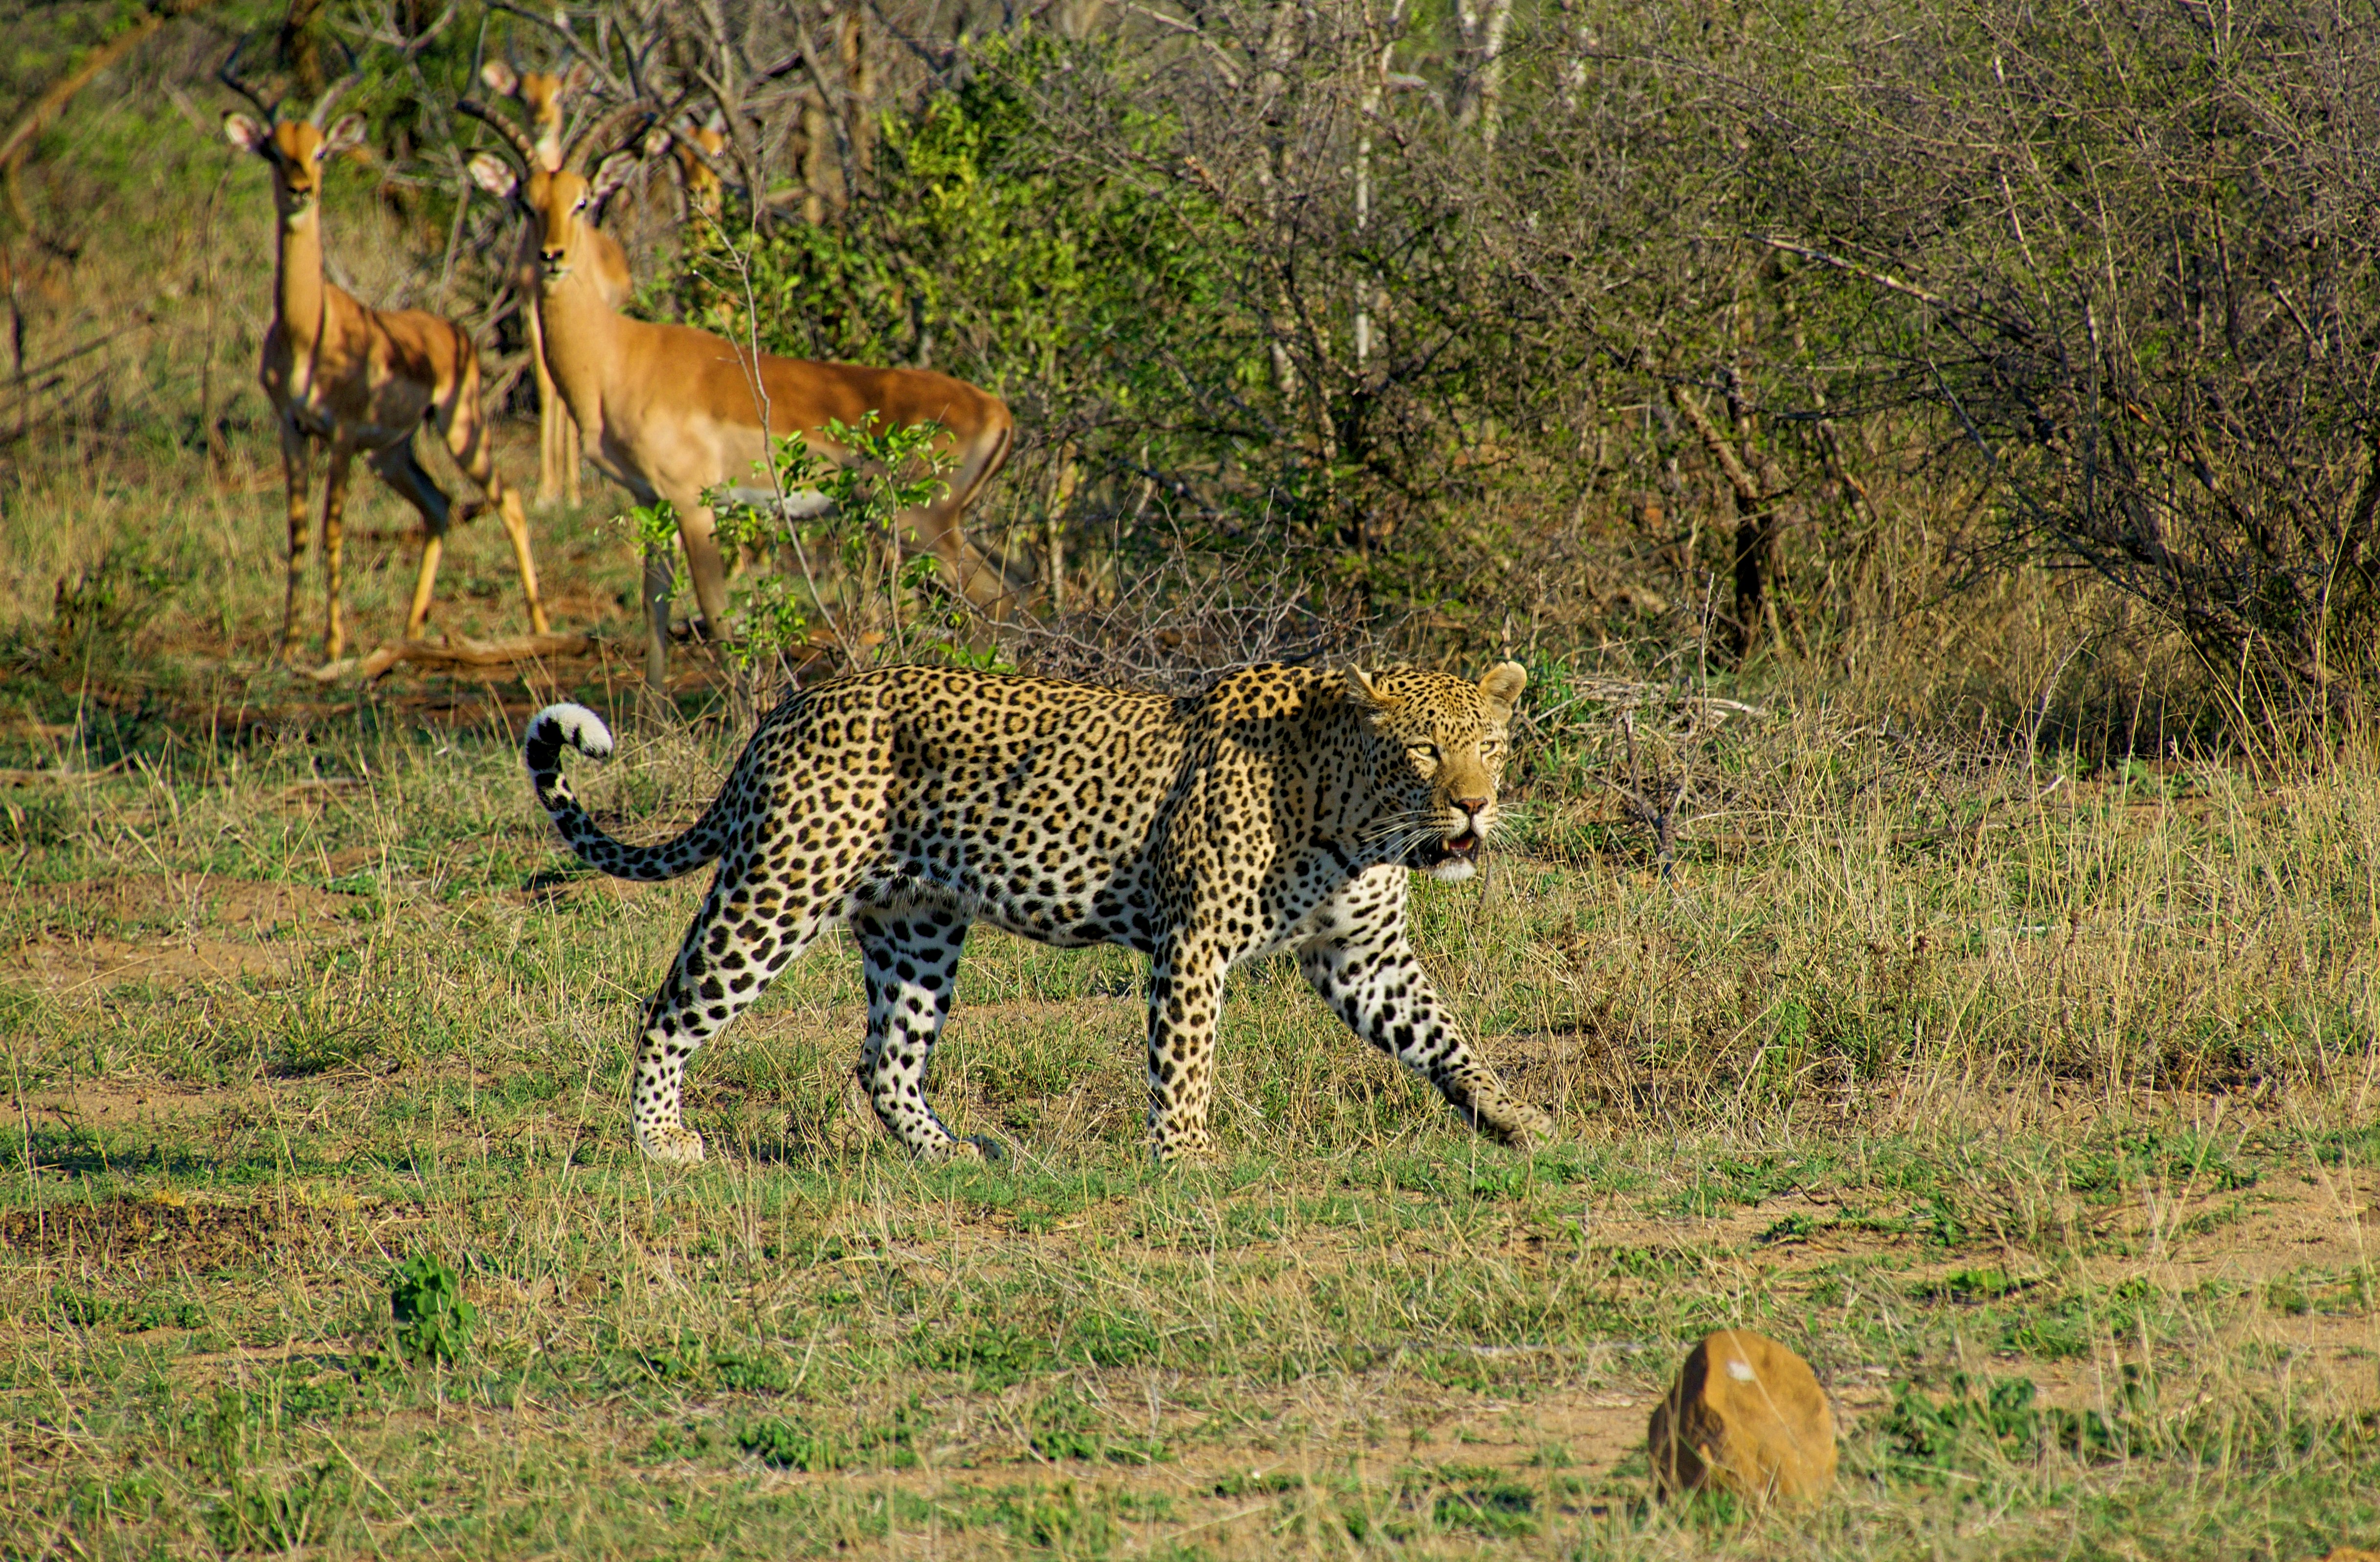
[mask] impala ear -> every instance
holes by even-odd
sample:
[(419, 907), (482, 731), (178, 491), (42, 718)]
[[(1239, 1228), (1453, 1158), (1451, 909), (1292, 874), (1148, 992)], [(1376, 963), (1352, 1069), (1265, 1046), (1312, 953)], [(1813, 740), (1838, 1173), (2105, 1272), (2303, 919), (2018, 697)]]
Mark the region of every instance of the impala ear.
[(242, 151), (263, 154), (270, 139), (270, 132), (256, 121), (244, 114), (235, 112), (226, 114), (223, 121), (223, 128), (228, 141)]
[(349, 114), (334, 123), (323, 140), (322, 154), (324, 159), (362, 146), (366, 138), (366, 121), (361, 114)]
[(612, 154), (600, 164), (589, 181), (591, 204), (599, 207), (625, 184), (638, 165), (639, 159), (635, 151), (624, 150)]
[(1351, 664), (1342, 674), (1343, 696), (1347, 703), (1366, 715), (1377, 715), (1392, 708), (1395, 702), (1384, 695), (1360, 667)]
[(1527, 683), (1526, 670), (1517, 662), (1506, 661), (1495, 665), (1480, 681), (1479, 687), (1484, 697), (1506, 716), (1511, 714)]
[(563, 92), (574, 94), (585, 91), (593, 80), (593, 70), (584, 59), (574, 62), (562, 78), (559, 87)]
[(501, 200), (512, 200), (518, 189), (518, 176), (509, 163), (493, 153), (481, 151), (468, 160), (468, 168), (472, 181), (488, 193)]
[(491, 90), (503, 96), (510, 97), (516, 95), (519, 85), (518, 75), (508, 63), (502, 60), (491, 59), (482, 64), (480, 72), (480, 79)]

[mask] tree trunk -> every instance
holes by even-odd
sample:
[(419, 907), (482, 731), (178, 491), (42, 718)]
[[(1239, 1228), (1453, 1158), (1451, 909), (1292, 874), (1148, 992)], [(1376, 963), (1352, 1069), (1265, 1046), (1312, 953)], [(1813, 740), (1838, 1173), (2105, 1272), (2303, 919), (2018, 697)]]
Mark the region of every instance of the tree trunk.
[(1773, 568), (1778, 512), (1791, 490), (1771, 462), (1764, 461), (1745, 430), (1742, 451), (1723, 432), (1691, 392), (1680, 387), (1673, 396), (1725, 477), (1736, 501), (1736, 523), (1732, 565), (1733, 602), (1728, 638), (1730, 654), (1740, 662), (1757, 643), (1768, 613), (1767, 590)]

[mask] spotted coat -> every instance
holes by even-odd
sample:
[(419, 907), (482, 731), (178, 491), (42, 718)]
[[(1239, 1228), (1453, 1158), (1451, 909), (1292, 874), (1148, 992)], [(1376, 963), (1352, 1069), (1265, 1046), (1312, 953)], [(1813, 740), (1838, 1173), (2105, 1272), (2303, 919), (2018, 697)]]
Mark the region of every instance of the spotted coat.
[(1120, 943), (1149, 955), (1148, 1060), (1151, 1146), (1160, 1159), (1208, 1154), (1214, 1044), (1226, 971), (1253, 957), (1291, 951), (1307, 981), (1361, 1037), (1429, 1079), (1465, 1120), (1506, 1143), (1524, 1144), (1551, 1128), (1472, 1053), (1415, 957), (1405, 934), (1409, 872), (1466, 878), (1492, 829), (1508, 720), (1526, 673), (1507, 661), (1478, 682), (1400, 666), (1374, 674), (1268, 665), (1229, 674), (1205, 695), (1183, 698), (956, 669), (880, 668), (793, 694), (764, 719), (709, 811), (675, 841), (643, 848), (618, 842), (586, 815), (558, 767), (565, 745), (599, 758), (612, 752), (612, 736), (591, 710), (557, 704), (531, 720), (523, 755), (540, 802), (581, 861), (616, 877), (657, 881), (718, 860), (716, 878), (643, 1022), (632, 1101), (637, 1142), (658, 1159), (698, 1161), (703, 1142), (681, 1121), (682, 1074), (692, 1052), (714, 1036), (831, 923), (846, 922), (861, 951), (869, 1011), (858, 1076), (884, 1127), (920, 1156), (998, 1153), (996, 1144), (953, 1136), (924, 1095), (929, 1055), (950, 1010), (965, 934), (978, 922), (1057, 946)]

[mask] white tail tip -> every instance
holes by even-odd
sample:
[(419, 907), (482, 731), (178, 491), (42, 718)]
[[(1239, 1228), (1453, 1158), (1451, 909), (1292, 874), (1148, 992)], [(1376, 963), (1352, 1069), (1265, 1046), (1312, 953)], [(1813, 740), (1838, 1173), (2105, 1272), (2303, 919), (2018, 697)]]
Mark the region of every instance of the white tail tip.
[(558, 727), (561, 739), (585, 755), (598, 758), (608, 757), (613, 752), (614, 741), (606, 725), (595, 712), (580, 705), (565, 702), (546, 707), (533, 718), (528, 728), (528, 738), (533, 741), (549, 721)]

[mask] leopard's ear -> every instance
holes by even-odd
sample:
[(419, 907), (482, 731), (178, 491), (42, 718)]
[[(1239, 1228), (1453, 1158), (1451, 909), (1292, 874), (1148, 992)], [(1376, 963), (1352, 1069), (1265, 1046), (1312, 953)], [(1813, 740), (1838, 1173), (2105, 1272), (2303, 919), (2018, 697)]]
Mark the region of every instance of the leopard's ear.
[(1346, 702), (1366, 715), (1378, 715), (1393, 708), (1394, 702), (1383, 694), (1359, 666), (1351, 664), (1342, 673), (1343, 695)]
[(1480, 682), (1479, 688), (1484, 697), (1505, 716), (1511, 714), (1527, 683), (1526, 670), (1518, 663), (1506, 660), (1492, 667)]

